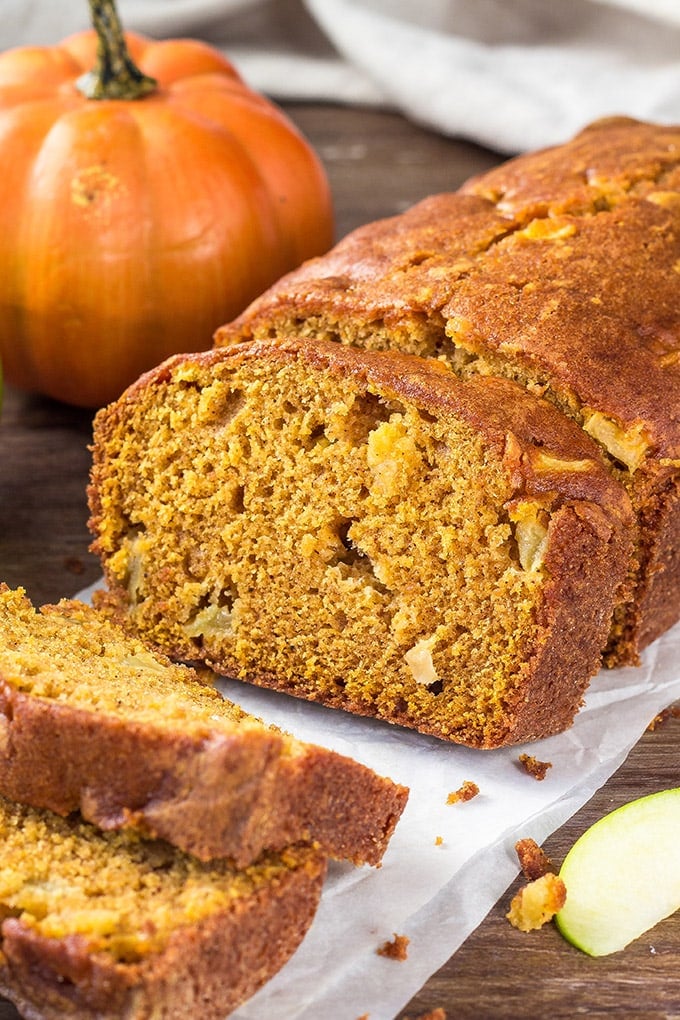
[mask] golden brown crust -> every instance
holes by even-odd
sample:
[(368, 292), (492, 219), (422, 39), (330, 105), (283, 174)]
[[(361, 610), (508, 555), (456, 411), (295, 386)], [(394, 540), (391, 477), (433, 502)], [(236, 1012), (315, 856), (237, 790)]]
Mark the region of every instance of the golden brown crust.
[[(296, 743), (291, 754), (285, 736), (249, 718), (247, 728), (224, 733), (218, 726), (193, 733), (179, 721), (171, 727), (118, 716), (97, 705), (94, 694), (92, 708), (83, 708), (56, 697), (42, 697), (19, 690), (10, 670), (5, 677), (0, 662), (0, 791), (12, 799), (66, 815), (79, 809), (85, 818), (105, 829), (132, 827), (159, 836), (204, 860), (227, 856), (243, 867), (267, 849), (277, 849), (302, 840), (315, 840), (332, 856), (376, 865), (382, 857), (408, 798), (408, 789), (380, 776), (355, 760), (315, 745)], [(4, 588), (6, 598), (14, 599), (14, 612), (22, 608), (30, 637), (12, 650), (39, 656), (44, 668), (50, 667), (49, 643), (39, 638), (37, 627), (31, 631), (32, 609), (27, 600)], [(66, 602), (43, 610), (64, 619), (76, 618), (105, 640), (104, 618), (84, 605)], [(82, 681), (96, 684), (97, 659), (82, 658)], [(128, 681), (133, 690), (136, 679), (131, 670)], [(0, 651), (11, 657), (0, 637)], [(144, 690), (139, 689), (139, 704), (143, 706)], [(215, 695), (208, 687), (205, 698)]]
[(642, 538), (640, 551), (641, 575), (635, 604), (636, 618), (631, 624), (631, 631), (638, 634), (639, 647), (644, 648), (677, 622), (680, 584), (680, 477), (675, 466), (671, 464), (658, 470), (656, 479), (652, 476), (644, 489), (641, 484), (636, 501), (640, 521), (639, 528)]
[[(246, 344), (168, 361), (134, 385), (118, 403), (98, 415), (90, 496), (95, 544), (108, 575), (111, 599), (124, 614), (129, 608), (128, 597), (108, 567), (108, 556), (113, 550), (102, 498), (110, 471), (115, 471), (120, 439), (138, 408), (154, 405), (156, 391), (180, 399), (173, 377), (211, 380), (248, 365), (265, 366), (272, 374), (292, 363), (303, 366), (306, 379), (325, 373), (354, 384), (359, 394), (369, 390), (388, 402), (396, 399), (417, 409), (421, 418), (446, 422), (449, 428), (462, 421), (482, 437), (490, 454), (502, 461), (513, 491), (508, 506), (537, 499), (550, 515), (545, 563), (546, 576), (536, 625), (539, 633), (526, 660), (518, 668), (518, 680), (505, 695), (502, 724), (462, 725), (454, 733), (433, 716), (416, 720), (399, 698), (388, 705), (361, 698), (341, 684), (334, 690), (322, 689), (313, 676), (281, 675), (254, 661), (244, 663), (224, 645), (218, 652), (205, 652), (206, 660), (218, 671), (361, 714), (374, 715), (442, 737), (488, 747), (540, 737), (563, 730), (573, 720), (590, 677), (596, 670), (630, 552), (630, 504), (622, 487), (609, 474), (593, 441), (548, 403), (533, 396), (508, 379), (473, 377), (463, 382), (437, 363), (394, 352), (368, 352), (328, 342), (287, 339)], [(166, 638), (165, 650), (176, 657), (186, 653), (186, 649)], [(319, 661), (320, 676), (333, 670), (333, 663)], [(268, 601), (271, 593), (263, 588), (261, 598)], [(204, 442), (211, 443), (209, 429)]]
[[(215, 346), (226, 346), (238, 341), (267, 336), (268, 327), (287, 321), (289, 334), (318, 316), (331, 329), (341, 330), (343, 322), (369, 331), (384, 323), (389, 330), (414, 325), (426, 314), (435, 317), (450, 291), (450, 281), (471, 271), (475, 258), (518, 226), (515, 220), (498, 212), (487, 199), (451, 193), (426, 198), (404, 214), (377, 221), (354, 230), (323, 257), (309, 260), (265, 291), (232, 323), (226, 324), (215, 333)], [(442, 322), (435, 322), (435, 332), (442, 330)]]
[(312, 260), (274, 285), (236, 320), (216, 332), (217, 345), (295, 331), (361, 346), (404, 349), (423, 356), (445, 358), (459, 373), (504, 374), (549, 397), (601, 441), (615, 472), (627, 485), (638, 521), (637, 548), (629, 570), (635, 597), (618, 612), (607, 658), (608, 664), (635, 663), (640, 651), (680, 616), (680, 558), (677, 551), (680, 526), (680, 420), (674, 410), (680, 405), (680, 129), (641, 123), (628, 118), (610, 118), (590, 126), (569, 143), (514, 159), (467, 183), (458, 193), (431, 197), (400, 216), (363, 227), (341, 241), (327, 256)]
[(253, 994), (283, 966), (297, 948), (312, 921), (319, 899), (325, 871), (323, 858), (319, 856), (305, 867), (288, 871), (247, 899), (237, 899), (232, 907), (174, 933), (164, 950), (136, 963), (117, 962), (102, 952), (91, 953), (84, 937), (76, 935), (54, 940), (41, 935), (12, 917), (2, 923), (2, 958), (0, 962), (0, 993), (12, 1000), (28, 1020), (62, 1020), (66, 1018), (100, 1020), (183, 1020), (193, 1013), (205, 1020), (220, 1020)]
[(549, 212), (580, 212), (592, 210), (594, 202), (599, 206), (616, 202), (630, 194), (643, 194), (660, 190), (677, 190), (680, 161), (680, 130), (678, 126), (647, 123), (624, 116), (603, 118), (587, 126), (569, 142), (517, 157), (472, 179), (461, 188), (461, 193), (486, 197), (509, 215), (542, 216)]

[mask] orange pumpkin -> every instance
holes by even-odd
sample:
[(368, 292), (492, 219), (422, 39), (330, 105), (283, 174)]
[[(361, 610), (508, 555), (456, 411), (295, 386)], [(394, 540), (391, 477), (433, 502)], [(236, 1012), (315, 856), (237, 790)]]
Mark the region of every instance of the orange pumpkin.
[(211, 47), (194, 40), (151, 41), (131, 33), (124, 38), (110, 10), (104, 21), (114, 28), (113, 42), (91, 30), (69, 38), (56, 47), (23, 47), (0, 54), (0, 355), (7, 382), (77, 405), (93, 408), (116, 398), (127, 384), (172, 353), (208, 348), (215, 328), (236, 315), (268, 285), (304, 259), (328, 249), (332, 241), (332, 213), (327, 179), (316, 154), (280, 110), (246, 86), (229, 62)]

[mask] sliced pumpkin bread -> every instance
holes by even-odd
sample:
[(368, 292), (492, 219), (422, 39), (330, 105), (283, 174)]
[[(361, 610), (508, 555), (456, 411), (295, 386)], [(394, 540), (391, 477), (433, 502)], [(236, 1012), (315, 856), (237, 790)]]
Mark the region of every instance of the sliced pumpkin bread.
[(267, 854), (243, 870), (223, 861), (206, 864), (164, 842), (144, 840), (134, 833), (103, 833), (74, 816), (66, 819), (0, 798), (0, 994), (10, 999), (28, 1020), (181, 1020), (193, 1015), (204, 1020), (221, 1020), (271, 978), (294, 953), (315, 915), (325, 872), (325, 857), (311, 846), (290, 847), (277, 854)]
[(203, 682), (190, 667), (174, 665), (84, 603), (66, 600), (37, 612), (23, 593), (0, 585), (0, 794), (66, 815), (75, 810), (104, 829), (132, 827), (163, 838), (201, 858), (231, 857), (237, 865), (247, 866), (266, 849), (276, 850), (300, 841), (315, 841), (331, 856), (378, 864), (406, 803), (408, 790), (348, 757), (300, 741), (253, 718)]

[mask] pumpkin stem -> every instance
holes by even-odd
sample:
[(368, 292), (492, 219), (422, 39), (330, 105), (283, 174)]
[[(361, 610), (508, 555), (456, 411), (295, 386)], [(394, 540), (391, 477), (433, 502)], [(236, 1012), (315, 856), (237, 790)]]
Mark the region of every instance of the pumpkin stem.
[(79, 91), (89, 99), (115, 99), (134, 100), (150, 93), (157, 87), (157, 82), (140, 71), (130, 56), (114, 0), (89, 0), (92, 23), (98, 37), (97, 61), (94, 68), (79, 78), (75, 85)]

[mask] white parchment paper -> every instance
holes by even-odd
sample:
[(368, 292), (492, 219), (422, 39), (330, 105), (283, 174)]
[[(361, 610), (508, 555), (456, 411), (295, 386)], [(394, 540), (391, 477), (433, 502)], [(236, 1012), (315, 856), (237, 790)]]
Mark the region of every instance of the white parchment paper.
[[(233, 681), (218, 682), (224, 694), (250, 712), (293, 733), (298, 738), (331, 747), (410, 787), (410, 799), (379, 869), (331, 863), (319, 911), (300, 949), (282, 971), (234, 1015), (234, 1020), (320, 1020), (355, 1020), (367, 1013), (371, 1020), (391, 1020), (484, 918), (519, 872), (514, 845), (518, 838), (531, 837), (541, 843), (583, 805), (623, 761), (655, 715), (680, 697), (680, 624), (646, 650), (641, 667), (602, 671), (593, 681), (585, 703), (572, 728), (564, 734), (528, 745), (488, 752), (462, 748), (388, 724), (360, 718)], [(409, 937), (408, 960), (398, 962), (378, 956), (375, 949), (396, 933)], [(520, 767), (517, 759), (523, 750), (552, 765), (543, 781), (537, 781)], [(466, 780), (475, 782), (481, 792), (473, 800), (449, 805), (446, 797)]]

